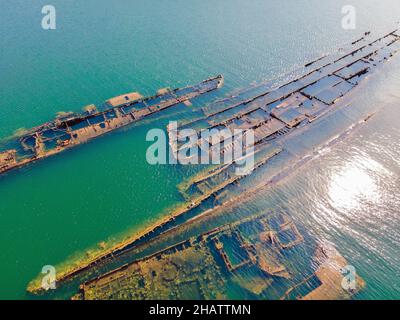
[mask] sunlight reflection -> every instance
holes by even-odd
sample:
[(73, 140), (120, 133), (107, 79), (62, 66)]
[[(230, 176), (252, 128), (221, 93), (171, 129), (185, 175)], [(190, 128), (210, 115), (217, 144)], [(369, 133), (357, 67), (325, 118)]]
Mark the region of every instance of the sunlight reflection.
[(347, 163), (339, 172), (335, 172), (331, 178), (328, 193), (333, 206), (344, 209), (353, 209), (360, 208), (365, 201), (374, 202), (378, 202), (380, 197), (378, 185), (377, 187), (376, 173), (380, 171), (384, 171), (384, 169), (379, 163), (367, 158), (363, 158)]

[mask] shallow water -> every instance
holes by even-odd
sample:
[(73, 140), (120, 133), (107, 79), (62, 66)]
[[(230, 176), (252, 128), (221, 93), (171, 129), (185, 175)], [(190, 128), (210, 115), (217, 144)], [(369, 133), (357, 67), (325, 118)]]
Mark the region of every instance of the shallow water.
[[(372, 30), (377, 35), (390, 31), (400, 15), (400, 7), (396, 0), (376, 1), (353, 1), (357, 8), (357, 30), (347, 32), (341, 28), (341, 8), (347, 1), (250, 1), (195, 1), (189, 4), (185, 1), (119, 1), (111, 5), (108, 1), (80, 1), (52, 1), (57, 10), (57, 31), (43, 31), (40, 26), (42, 1), (3, 1), (0, 5), (0, 93), (0, 137), (9, 136), (18, 128), (36, 125), (50, 119), (59, 111), (79, 111), (81, 107), (90, 103), (99, 103), (108, 98), (129, 91), (137, 90), (144, 94), (151, 94), (161, 87), (187, 85), (220, 73), (224, 74), (226, 81), (223, 89), (195, 102), (195, 107), (235, 89), (246, 87), (250, 82), (272, 79), (297, 68), (305, 63), (356, 39), (365, 31)], [(186, 171), (170, 166), (151, 167), (145, 162), (146, 132), (151, 127), (165, 127), (166, 117), (162, 120), (115, 133), (0, 178), (0, 239), (1, 247), (0, 298), (24, 298), (26, 283), (40, 272), (43, 265), (60, 263), (72, 254), (83, 251), (99, 242), (127, 231), (135, 231), (159, 217), (165, 209), (181, 200), (176, 188)], [(361, 298), (399, 298), (399, 220), (398, 216), (399, 200), (396, 191), (399, 185), (399, 129), (396, 120), (400, 114), (396, 104), (400, 99), (382, 92), (381, 104), (388, 105), (353, 136), (313, 162), (308, 169), (288, 180), (273, 194), (273, 203), (280, 204), (304, 222), (317, 236), (330, 238), (355, 266), (368, 285)]]
[(296, 174), (272, 191), (271, 197), (277, 200), (284, 209), (291, 213), (292, 217), (302, 223), (310, 233), (333, 242), (350, 263), (356, 267), (356, 271), (367, 283), (367, 288), (356, 296), (361, 299), (398, 299), (400, 294), (400, 232), (399, 210), (400, 198), (397, 191), (399, 187), (400, 128), (397, 121), (399, 114), (399, 96), (400, 78), (394, 70), (399, 70), (400, 60), (397, 58), (390, 62), (391, 66), (387, 68), (379, 81), (371, 82), (366, 95), (355, 100), (357, 104), (365, 108), (375, 105), (381, 108), (367, 123), (356, 130), (347, 138), (331, 147), (323, 150), (321, 155), (305, 166), (301, 173)]

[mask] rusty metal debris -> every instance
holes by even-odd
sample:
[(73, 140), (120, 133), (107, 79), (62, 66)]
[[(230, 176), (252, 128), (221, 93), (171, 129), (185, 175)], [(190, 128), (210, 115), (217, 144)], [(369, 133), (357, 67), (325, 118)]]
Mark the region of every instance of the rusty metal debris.
[[(302, 76), (272, 90), (268, 90), (246, 99), (232, 104), (218, 104), (204, 109), (204, 117), (182, 124), (177, 130), (188, 128), (196, 128), (200, 140), (202, 131), (216, 128), (220, 130), (230, 129), (254, 130), (255, 144), (276, 139), (316, 120), (334, 109), (337, 102), (352, 90), (380, 64), (386, 61), (400, 50), (400, 42), (396, 30), (376, 40), (368, 42), (365, 37), (354, 43), (349, 52), (339, 55), (325, 56), (305, 66), (314, 68)], [(187, 143), (173, 146), (178, 152)], [(225, 147), (223, 136), (220, 142), (222, 153)], [(230, 145), (237, 143), (234, 138)], [(215, 145), (210, 145), (211, 151)]]
[[(225, 202), (224, 192), (233, 185), (239, 184), (239, 180), (253, 179), (257, 170), (263, 170), (280, 155), (286, 153), (284, 139), (318, 121), (342, 106), (341, 101), (379, 66), (400, 50), (400, 38), (394, 31), (374, 41), (368, 41), (368, 35), (353, 43), (348, 52), (325, 56), (305, 66), (305, 74), (293, 81), (250, 97), (233, 97), (234, 103), (228, 99), (203, 109), (204, 117), (182, 124), (179, 128), (196, 128), (200, 137), (202, 130), (219, 127), (232, 129), (255, 130), (255, 169), (250, 176), (239, 177), (234, 174), (234, 162), (208, 169), (184, 183), (179, 188), (186, 201), (181, 207), (175, 209), (155, 224), (92, 259), (71, 267), (57, 276), (60, 283), (80, 276), (87, 271), (116, 260), (133, 250), (147, 246), (161, 235), (177, 232), (179, 226), (211, 214), (216, 207), (225, 207), (229, 204), (233, 205), (250, 194), (256, 192), (275, 179), (275, 176), (253, 185)], [(216, 284), (222, 281), (217, 275), (226, 271), (232, 274), (232, 281), (249, 290), (249, 283), (258, 283), (251, 292), (258, 295), (265, 294), (276, 279), (292, 281), (291, 285), (274, 298), (309, 298), (313, 297), (340, 298), (345, 297), (339, 289), (328, 296), (325, 289), (313, 290), (324, 287), (327, 282), (324, 274), (334, 274), (333, 278), (338, 279), (337, 268), (330, 268), (332, 260), (343, 266), (345, 260), (339, 253), (329, 250), (325, 260), (316, 258), (316, 264), (320, 267), (309, 273), (310, 281), (296, 278), (296, 270), (291, 270), (292, 265), (285, 262), (283, 253), (298, 248), (304, 241), (304, 237), (288, 217), (283, 217), (276, 228), (267, 228), (262, 218), (256, 219), (262, 227), (257, 236), (246, 236), (233, 225), (225, 226), (204, 234), (200, 239), (190, 239), (146, 258), (135, 262), (83, 284), (80, 297), (89, 299), (107, 297), (115, 298), (138, 297), (124, 289), (113, 292), (112, 286), (124, 288), (124, 283), (118, 281), (120, 275), (131, 277), (127, 282), (140, 292), (140, 298), (151, 298), (147, 285), (138, 287), (140, 276), (154, 287), (160, 285), (160, 297), (165, 297), (168, 290), (174, 291), (173, 298), (181, 297), (175, 281), (169, 281), (174, 273), (173, 269), (186, 267), (170, 266), (162, 281), (154, 281), (160, 276), (149, 278), (147, 273), (139, 276), (142, 264), (157, 265), (158, 270), (170, 262), (169, 258), (182, 246), (194, 255), (203, 256), (209, 263)], [(206, 293), (200, 288), (207, 284), (195, 283), (188, 277), (177, 283), (190, 283), (191, 289), (207, 299)], [(262, 274), (253, 274), (246, 279), (234, 275), (239, 270), (246, 269), (250, 266)], [(238, 245), (234, 248), (242, 253), (240, 260), (230, 254), (232, 242)], [(285, 171), (297, 168), (301, 164), (295, 163), (281, 169), (280, 175), (285, 175)], [(30, 284), (29, 291), (35, 293), (40, 292), (37, 281)], [(12, 161), (12, 153), (1, 155), (6, 161)], [(281, 236), (286, 233), (291, 234), (290, 241)], [(178, 144), (171, 146), (178, 151), (182, 146)], [(209, 252), (216, 263), (211, 263)], [(124, 291), (127, 297), (119, 294)], [(223, 241), (226, 236), (230, 241)], [(240, 224), (247, 222), (241, 219)], [(210, 205), (202, 207), (206, 202)], [(302, 164), (307, 159), (301, 159)], [(362, 121), (367, 121), (369, 116)]]
[(55, 120), (34, 128), (25, 133), (17, 139), (12, 139), (8, 144), (11, 149), (0, 152), (0, 174), (10, 170), (53, 155), (114, 130), (125, 126), (166, 109), (182, 103), (188, 103), (190, 99), (214, 90), (222, 86), (224, 77), (219, 76), (205, 80), (196, 85), (171, 90), (163, 89), (155, 96), (144, 98), (136, 92), (129, 93), (109, 99), (102, 107), (103, 111), (98, 111), (94, 104), (84, 107), (84, 114), (61, 114)]
[[(265, 213), (250, 217), (234, 223), (222, 226), (194, 238), (191, 238), (148, 257), (123, 266), (108, 273), (82, 284), (78, 293), (72, 298), (89, 300), (96, 299), (203, 299), (230, 298), (225, 285), (230, 281), (254, 295), (261, 297), (268, 295), (269, 298), (287, 298), (295, 293), (300, 294), (294, 298), (342, 298), (348, 294), (335, 279), (341, 278), (340, 268), (346, 264), (345, 259), (334, 249), (325, 244), (317, 246), (316, 253), (310, 260), (315, 259), (316, 267), (300, 277), (306, 283), (314, 274), (319, 277), (319, 285), (314, 287), (306, 286), (299, 287), (292, 278), (299, 278), (298, 272), (288, 260), (288, 255), (299, 255), (302, 251), (295, 248), (305, 245), (304, 239), (292, 221), (284, 214)], [(271, 290), (276, 282), (283, 290)], [(249, 232), (249, 225), (256, 228)], [(325, 252), (323, 257), (318, 252)], [(328, 285), (332, 290), (325, 290)], [(338, 263), (334, 268), (332, 262)], [(256, 230), (262, 231), (260, 235)]]

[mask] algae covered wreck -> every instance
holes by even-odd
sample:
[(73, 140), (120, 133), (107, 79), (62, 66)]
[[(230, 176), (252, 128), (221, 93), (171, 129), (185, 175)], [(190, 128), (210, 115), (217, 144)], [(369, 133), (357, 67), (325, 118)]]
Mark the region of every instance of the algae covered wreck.
[(36, 127), (8, 141), (5, 145), (11, 149), (0, 151), (0, 174), (10, 170), (53, 155), (97, 137), (143, 119), (166, 109), (182, 103), (189, 105), (191, 99), (217, 89), (223, 85), (223, 76), (217, 76), (203, 81), (196, 85), (174, 89), (160, 89), (156, 95), (144, 98), (137, 92), (128, 93), (110, 99), (100, 106), (100, 111), (94, 104), (84, 107), (84, 113), (80, 114), (61, 113), (55, 120)]
[[(323, 148), (330, 145), (370, 119), (374, 110), (365, 110), (352, 104), (353, 93), (387, 61), (400, 50), (400, 38), (396, 30), (374, 40), (368, 33), (345, 49), (318, 59), (304, 66), (303, 74), (290, 81), (267, 90), (261, 85), (204, 107), (196, 119), (181, 123), (177, 130), (187, 128), (196, 128), (199, 134), (206, 129), (216, 127), (238, 128), (244, 130), (253, 130), (255, 134), (255, 168), (250, 175), (238, 177), (234, 171), (235, 163), (225, 164), (206, 170), (179, 186), (184, 202), (178, 209), (172, 210), (159, 221), (121, 243), (78, 265), (71, 266), (56, 276), (60, 286), (72, 284), (76, 299), (138, 299), (233, 298), (232, 292), (240, 286), (248, 297), (266, 299), (338, 299), (349, 298), (364, 286), (363, 279), (356, 277), (357, 290), (349, 291), (342, 287), (342, 268), (346, 267), (347, 261), (332, 245), (318, 242), (315, 236), (304, 230), (302, 225), (284, 213), (273, 210), (259, 214), (260, 209), (251, 210), (256, 198), (310, 160)], [(44, 293), (37, 278), (27, 289), (33, 293)], [(171, 146), (177, 150), (188, 147), (184, 143)], [(221, 149), (233, 147), (225, 144), (220, 138)], [(354, 111), (352, 117), (347, 116), (348, 109)]]

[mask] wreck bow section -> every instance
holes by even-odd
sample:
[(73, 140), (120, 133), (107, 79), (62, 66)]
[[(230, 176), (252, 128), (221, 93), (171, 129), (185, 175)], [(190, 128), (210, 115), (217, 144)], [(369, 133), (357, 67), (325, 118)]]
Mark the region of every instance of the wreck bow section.
[(62, 114), (54, 120), (32, 129), (17, 139), (8, 142), (9, 149), (0, 152), (0, 174), (12, 169), (19, 167), (40, 159), (59, 153), (68, 148), (78, 145), (96, 137), (125, 126), (166, 109), (182, 103), (190, 106), (190, 100), (196, 97), (219, 88), (223, 85), (223, 75), (207, 79), (196, 85), (171, 90), (167, 88), (159, 90), (155, 96), (143, 98), (139, 93), (135, 92), (125, 94), (109, 99), (101, 107), (102, 111), (98, 111), (94, 104), (84, 107), (84, 114)]

